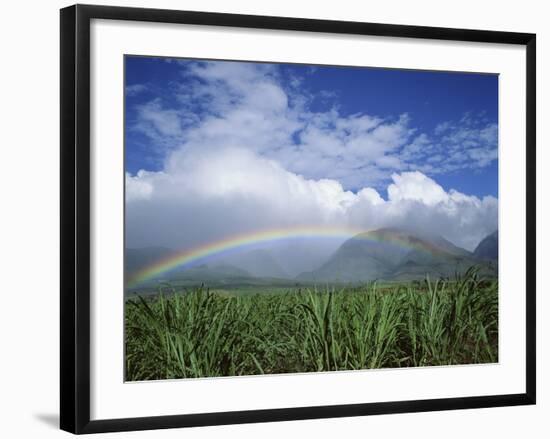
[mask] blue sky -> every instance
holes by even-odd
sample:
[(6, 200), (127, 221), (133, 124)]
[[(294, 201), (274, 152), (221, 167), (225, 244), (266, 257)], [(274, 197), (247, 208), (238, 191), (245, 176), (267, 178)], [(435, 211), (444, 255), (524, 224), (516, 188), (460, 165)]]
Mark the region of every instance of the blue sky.
[[(373, 177), (363, 179), (360, 175), (346, 178), (343, 174), (350, 169), (343, 167), (340, 173), (333, 171), (339, 162), (329, 163), (307, 175), (307, 164), (296, 167), (295, 172), (310, 178), (334, 178), (342, 182), (346, 189), (356, 191), (365, 185), (379, 189), (384, 198), (384, 187), (394, 172), (418, 170), (437, 181), (445, 190), (453, 189), (480, 197), (487, 195), (498, 196), (498, 161), (496, 157), (498, 113), (498, 75), (362, 68), (249, 63), (250, 66), (266, 67), (264, 72), (287, 94), (288, 104), (296, 112), (319, 114), (337, 110), (339, 120), (363, 114), (389, 125), (396, 124), (411, 133), (395, 137), (396, 144), (385, 156), (400, 159), (400, 153), (416, 141), (420, 143), (415, 152), (406, 162), (390, 166), (377, 166), (372, 157), (365, 161), (365, 173)], [(126, 171), (134, 175), (138, 170), (158, 171), (164, 168), (167, 155), (187, 141), (186, 136), (210, 116), (223, 116), (209, 108), (212, 99), (196, 89), (210, 84), (200, 74), (197, 61), (142, 57), (126, 57)], [(294, 147), (303, 143), (304, 125), (296, 124), (289, 131), (288, 139), (282, 139), (280, 147), (284, 149), (288, 140)], [(262, 153), (271, 158), (280, 159), (281, 154), (270, 154), (267, 147)], [(353, 173), (359, 174), (361, 163), (359, 155)], [(456, 161), (448, 160), (451, 154), (456, 154)], [(330, 120), (324, 128), (330, 131)], [(289, 116), (299, 120), (300, 115)], [(347, 154), (345, 145), (341, 154)], [(238, 63), (219, 62), (226, 65)]]

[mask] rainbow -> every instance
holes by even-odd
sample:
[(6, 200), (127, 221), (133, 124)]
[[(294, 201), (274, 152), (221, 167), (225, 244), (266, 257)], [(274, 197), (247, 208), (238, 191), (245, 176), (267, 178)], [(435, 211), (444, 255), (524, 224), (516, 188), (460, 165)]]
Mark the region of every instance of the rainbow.
[(130, 275), (126, 282), (126, 288), (132, 288), (141, 283), (155, 278), (177, 267), (188, 266), (199, 261), (238, 249), (261, 244), (291, 239), (314, 238), (318, 237), (347, 239), (361, 234), (363, 239), (388, 243), (407, 249), (417, 248), (424, 251), (433, 252), (441, 251), (441, 249), (429, 242), (412, 238), (406, 234), (390, 229), (381, 229), (372, 234), (362, 229), (347, 227), (317, 226), (300, 226), (280, 228), (274, 228), (239, 234), (229, 236), (219, 240), (183, 250), (158, 261)]
[(321, 237), (346, 239), (365, 232), (365, 230), (351, 227), (313, 226), (301, 226), (278, 228), (273, 228), (228, 236), (219, 240), (183, 250), (158, 261), (132, 274), (126, 281), (126, 288), (131, 288), (143, 282), (154, 278), (177, 267), (189, 265), (203, 259), (239, 248), (277, 241), (293, 239)]

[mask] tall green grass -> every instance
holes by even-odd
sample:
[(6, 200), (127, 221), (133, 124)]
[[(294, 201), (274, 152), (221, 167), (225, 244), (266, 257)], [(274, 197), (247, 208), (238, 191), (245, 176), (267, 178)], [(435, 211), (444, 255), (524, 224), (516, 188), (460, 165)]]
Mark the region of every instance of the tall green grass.
[(204, 288), (198, 288), (191, 292), (161, 291), (152, 300), (140, 297), (127, 300), (125, 314), (126, 378), (131, 381), (141, 380), (363, 369), (376, 368), (487, 363), (498, 361), (498, 285), (496, 281), (480, 279), (475, 268), (451, 280), (432, 280), (388, 286), (372, 283), (364, 286), (338, 290), (327, 288), (321, 291), (310, 289), (289, 291), (285, 294), (221, 295)]

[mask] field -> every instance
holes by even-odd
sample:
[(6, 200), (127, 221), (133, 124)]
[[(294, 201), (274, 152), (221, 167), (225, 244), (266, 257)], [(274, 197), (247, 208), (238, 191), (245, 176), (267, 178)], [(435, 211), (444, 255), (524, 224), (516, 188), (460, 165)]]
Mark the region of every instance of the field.
[(126, 377), (127, 381), (308, 372), (484, 363), (498, 362), (498, 284), (496, 280), (480, 278), (476, 270), (472, 269), (463, 275), (454, 278), (389, 284), (372, 283), (350, 286), (326, 286), (322, 288), (272, 288), (233, 290), (209, 289), (203, 286), (191, 289), (161, 287), (156, 295), (138, 296), (126, 299), (125, 319)]

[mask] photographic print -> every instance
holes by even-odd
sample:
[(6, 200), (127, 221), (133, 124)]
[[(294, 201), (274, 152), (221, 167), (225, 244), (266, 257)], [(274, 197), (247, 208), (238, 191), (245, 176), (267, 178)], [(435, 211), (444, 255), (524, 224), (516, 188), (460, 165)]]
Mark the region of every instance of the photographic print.
[(125, 380), (134, 381), (477, 364), (498, 362), (498, 74), (409, 70), (368, 67), (314, 65), (138, 56), (125, 57), (125, 239), (124, 258)]

